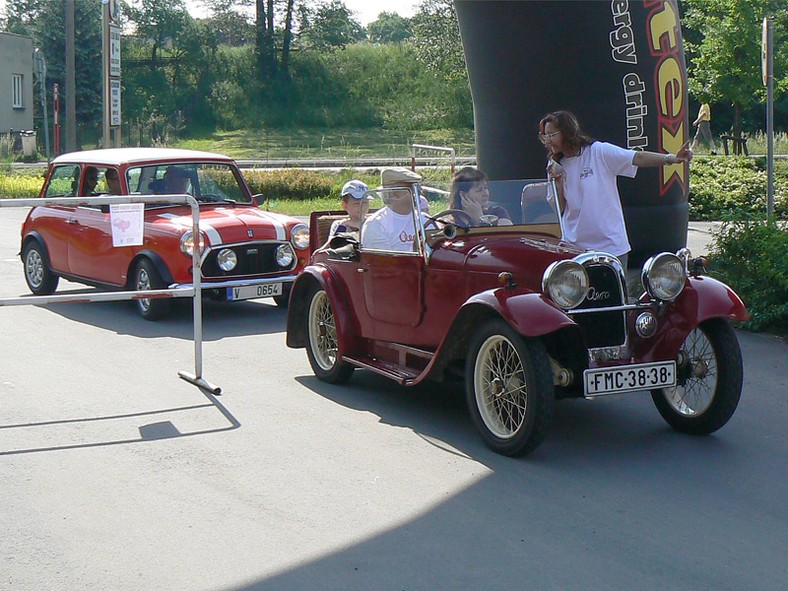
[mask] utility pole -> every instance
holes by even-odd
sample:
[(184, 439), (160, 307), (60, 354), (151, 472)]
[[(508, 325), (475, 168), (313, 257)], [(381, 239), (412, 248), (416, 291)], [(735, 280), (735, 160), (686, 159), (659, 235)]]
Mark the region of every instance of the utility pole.
[(75, 151), (77, 146), (76, 137), (76, 115), (75, 84), (75, 5), (74, 0), (65, 0), (65, 32), (66, 36), (65, 43), (65, 76), (66, 98), (66, 145), (65, 147), (67, 152)]
[(42, 52), (39, 48), (35, 48), (34, 52), (35, 68), (36, 75), (39, 83), (40, 99), (43, 115), (43, 120), (45, 147), (47, 161), (49, 164), (50, 158), (49, 130), (48, 128), (48, 115), (46, 91), (46, 62)]

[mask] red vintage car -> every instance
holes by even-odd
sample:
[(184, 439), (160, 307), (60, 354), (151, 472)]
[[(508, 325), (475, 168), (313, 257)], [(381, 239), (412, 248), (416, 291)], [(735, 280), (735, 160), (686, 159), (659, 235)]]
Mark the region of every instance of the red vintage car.
[[(448, 210), (426, 218), (414, 213), (415, 238), (410, 252), (371, 249), (353, 235), (337, 235), (322, 247), (326, 227), (335, 214), (322, 211), (312, 214), (311, 229), (314, 250), (310, 262), (293, 287), (288, 314), (287, 345), (305, 349), (315, 376), (328, 383), (344, 383), (357, 368), (378, 373), (408, 387), (426, 380), (463, 379), (469, 412), (486, 445), (500, 454), (518, 456), (534, 450), (544, 439), (553, 418), (555, 400), (570, 397), (593, 397), (648, 390), (659, 412), (672, 427), (685, 433), (708, 434), (722, 427), (735, 412), (741, 392), (743, 376), (741, 353), (730, 321), (748, 318), (743, 303), (729, 287), (703, 274), (700, 262), (686, 250), (656, 254), (643, 265), (639, 293), (630, 295), (625, 271), (616, 257), (603, 252), (585, 251), (561, 240), (559, 220), (542, 195), (531, 201), (528, 181), (490, 183), (490, 193), (524, 195), (519, 212), (508, 212), (515, 225), (497, 225), (495, 216), (482, 216), (480, 227), (460, 211)], [(416, 212), (418, 185), (411, 190), (411, 211)]]
[[(292, 284), (310, 255), (308, 227), (297, 219), (261, 210), (235, 162), (224, 155), (188, 150), (148, 148), (123, 148), (79, 152), (61, 155), (52, 162), (39, 197), (46, 198), (109, 195), (191, 195), (200, 205), (200, 237), (195, 241), (190, 206), (163, 203), (145, 204), (142, 244), (113, 246), (112, 216), (108, 205), (65, 206), (49, 205), (32, 208), (21, 229), (21, 254), (26, 282), (33, 294), (48, 295), (56, 291), (59, 278), (111, 289), (141, 290), (186, 287), (192, 284), (192, 250), (196, 242), (201, 250), (201, 280), (205, 296), (230, 301), (272, 296), (278, 305), (286, 306)], [(150, 321), (168, 315), (170, 298), (146, 298), (135, 300), (141, 315)]]

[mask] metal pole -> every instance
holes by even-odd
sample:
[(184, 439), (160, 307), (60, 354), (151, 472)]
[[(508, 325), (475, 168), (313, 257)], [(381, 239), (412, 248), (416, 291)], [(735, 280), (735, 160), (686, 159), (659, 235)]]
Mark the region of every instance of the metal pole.
[(41, 106), (43, 111), (43, 121), (45, 145), (45, 150), (48, 164), (50, 160), (50, 149), (48, 123), (48, 110), (46, 98), (46, 61), (40, 49), (36, 47), (35, 51), (36, 71), (39, 77), (39, 86)]
[(767, 137), (767, 217), (771, 220), (773, 216), (774, 208), (774, 161), (773, 98), (774, 75), (773, 72), (773, 22), (772, 18), (768, 18), (766, 23), (767, 27)]
[(65, 74), (66, 96), (66, 152), (76, 151), (76, 127), (75, 72), (75, 4), (74, 0), (65, 0), (65, 31), (66, 35), (65, 44)]

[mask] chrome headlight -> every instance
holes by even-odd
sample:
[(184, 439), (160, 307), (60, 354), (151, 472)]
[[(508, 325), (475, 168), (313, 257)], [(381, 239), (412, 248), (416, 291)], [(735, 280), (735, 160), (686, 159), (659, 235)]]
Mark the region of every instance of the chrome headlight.
[(308, 227), (304, 224), (298, 224), (291, 229), (291, 241), (296, 249), (302, 250), (309, 247), (310, 239)]
[(641, 279), (644, 287), (651, 297), (664, 301), (672, 301), (683, 291), (687, 277), (684, 263), (680, 258), (673, 254), (665, 252), (654, 256), (648, 259), (642, 268)]
[(276, 249), (275, 254), (275, 258), (276, 262), (280, 267), (285, 268), (290, 267), (294, 261), (295, 255), (290, 245), (288, 244), (280, 244)]
[[(192, 256), (194, 244), (193, 233), (192, 231), (187, 231), (181, 236), (180, 243), (180, 249), (182, 253), (189, 257)], [(200, 232), (199, 243), (200, 254), (203, 252), (205, 245), (205, 237)]]
[(542, 281), (542, 288), (558, 306), (564, 309), (571, 309), (580, 304), (585, 298), (589, 288), (589, 277), (585, 268), (577, 262), (572, 260), (561, 260), (554, 262), (548, 266), (544, 273)]
[(232, 249), (224, 248), (219, 251), (217, 255), (217, 264), (223, 271), (227, 272), (233, 270), (237, 266), (238, 260), (236, 253)]

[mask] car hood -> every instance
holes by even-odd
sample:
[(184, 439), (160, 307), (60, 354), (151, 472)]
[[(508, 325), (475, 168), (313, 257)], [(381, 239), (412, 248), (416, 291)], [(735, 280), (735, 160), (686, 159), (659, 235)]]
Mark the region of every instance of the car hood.
[[(283, 241), (289, 239), (289, 233), (288, 229), (294, 225), (294, 220), (287, 216), (263, 211), (255, 207), (243, 206), (201, 206), (200, 211), (200, 228), (207, 236), (209, 245), (266, 240), (274, 240)], [(192, 215), (181, 215), (171, 210), (165, 210), (154, 213), (152, 222), (157, 225), (164, 223), (171, 223), (179, 228), (188, 229), (192, 228)]]
[(487, 235), (459, 238), (445, 244), (433, 253), (431, 265), (454, 267), (462, 267), (467, 277), (474, 274), (497, 275), (502, 272), (511, 272), (516, 284), (536, 290), (540, 289), (542, 277), (545, 269), (555, 260), (571, 258), (585, 251), (553, 237), (541, 235), (516, 236), (507, 234), (505, 235)]

